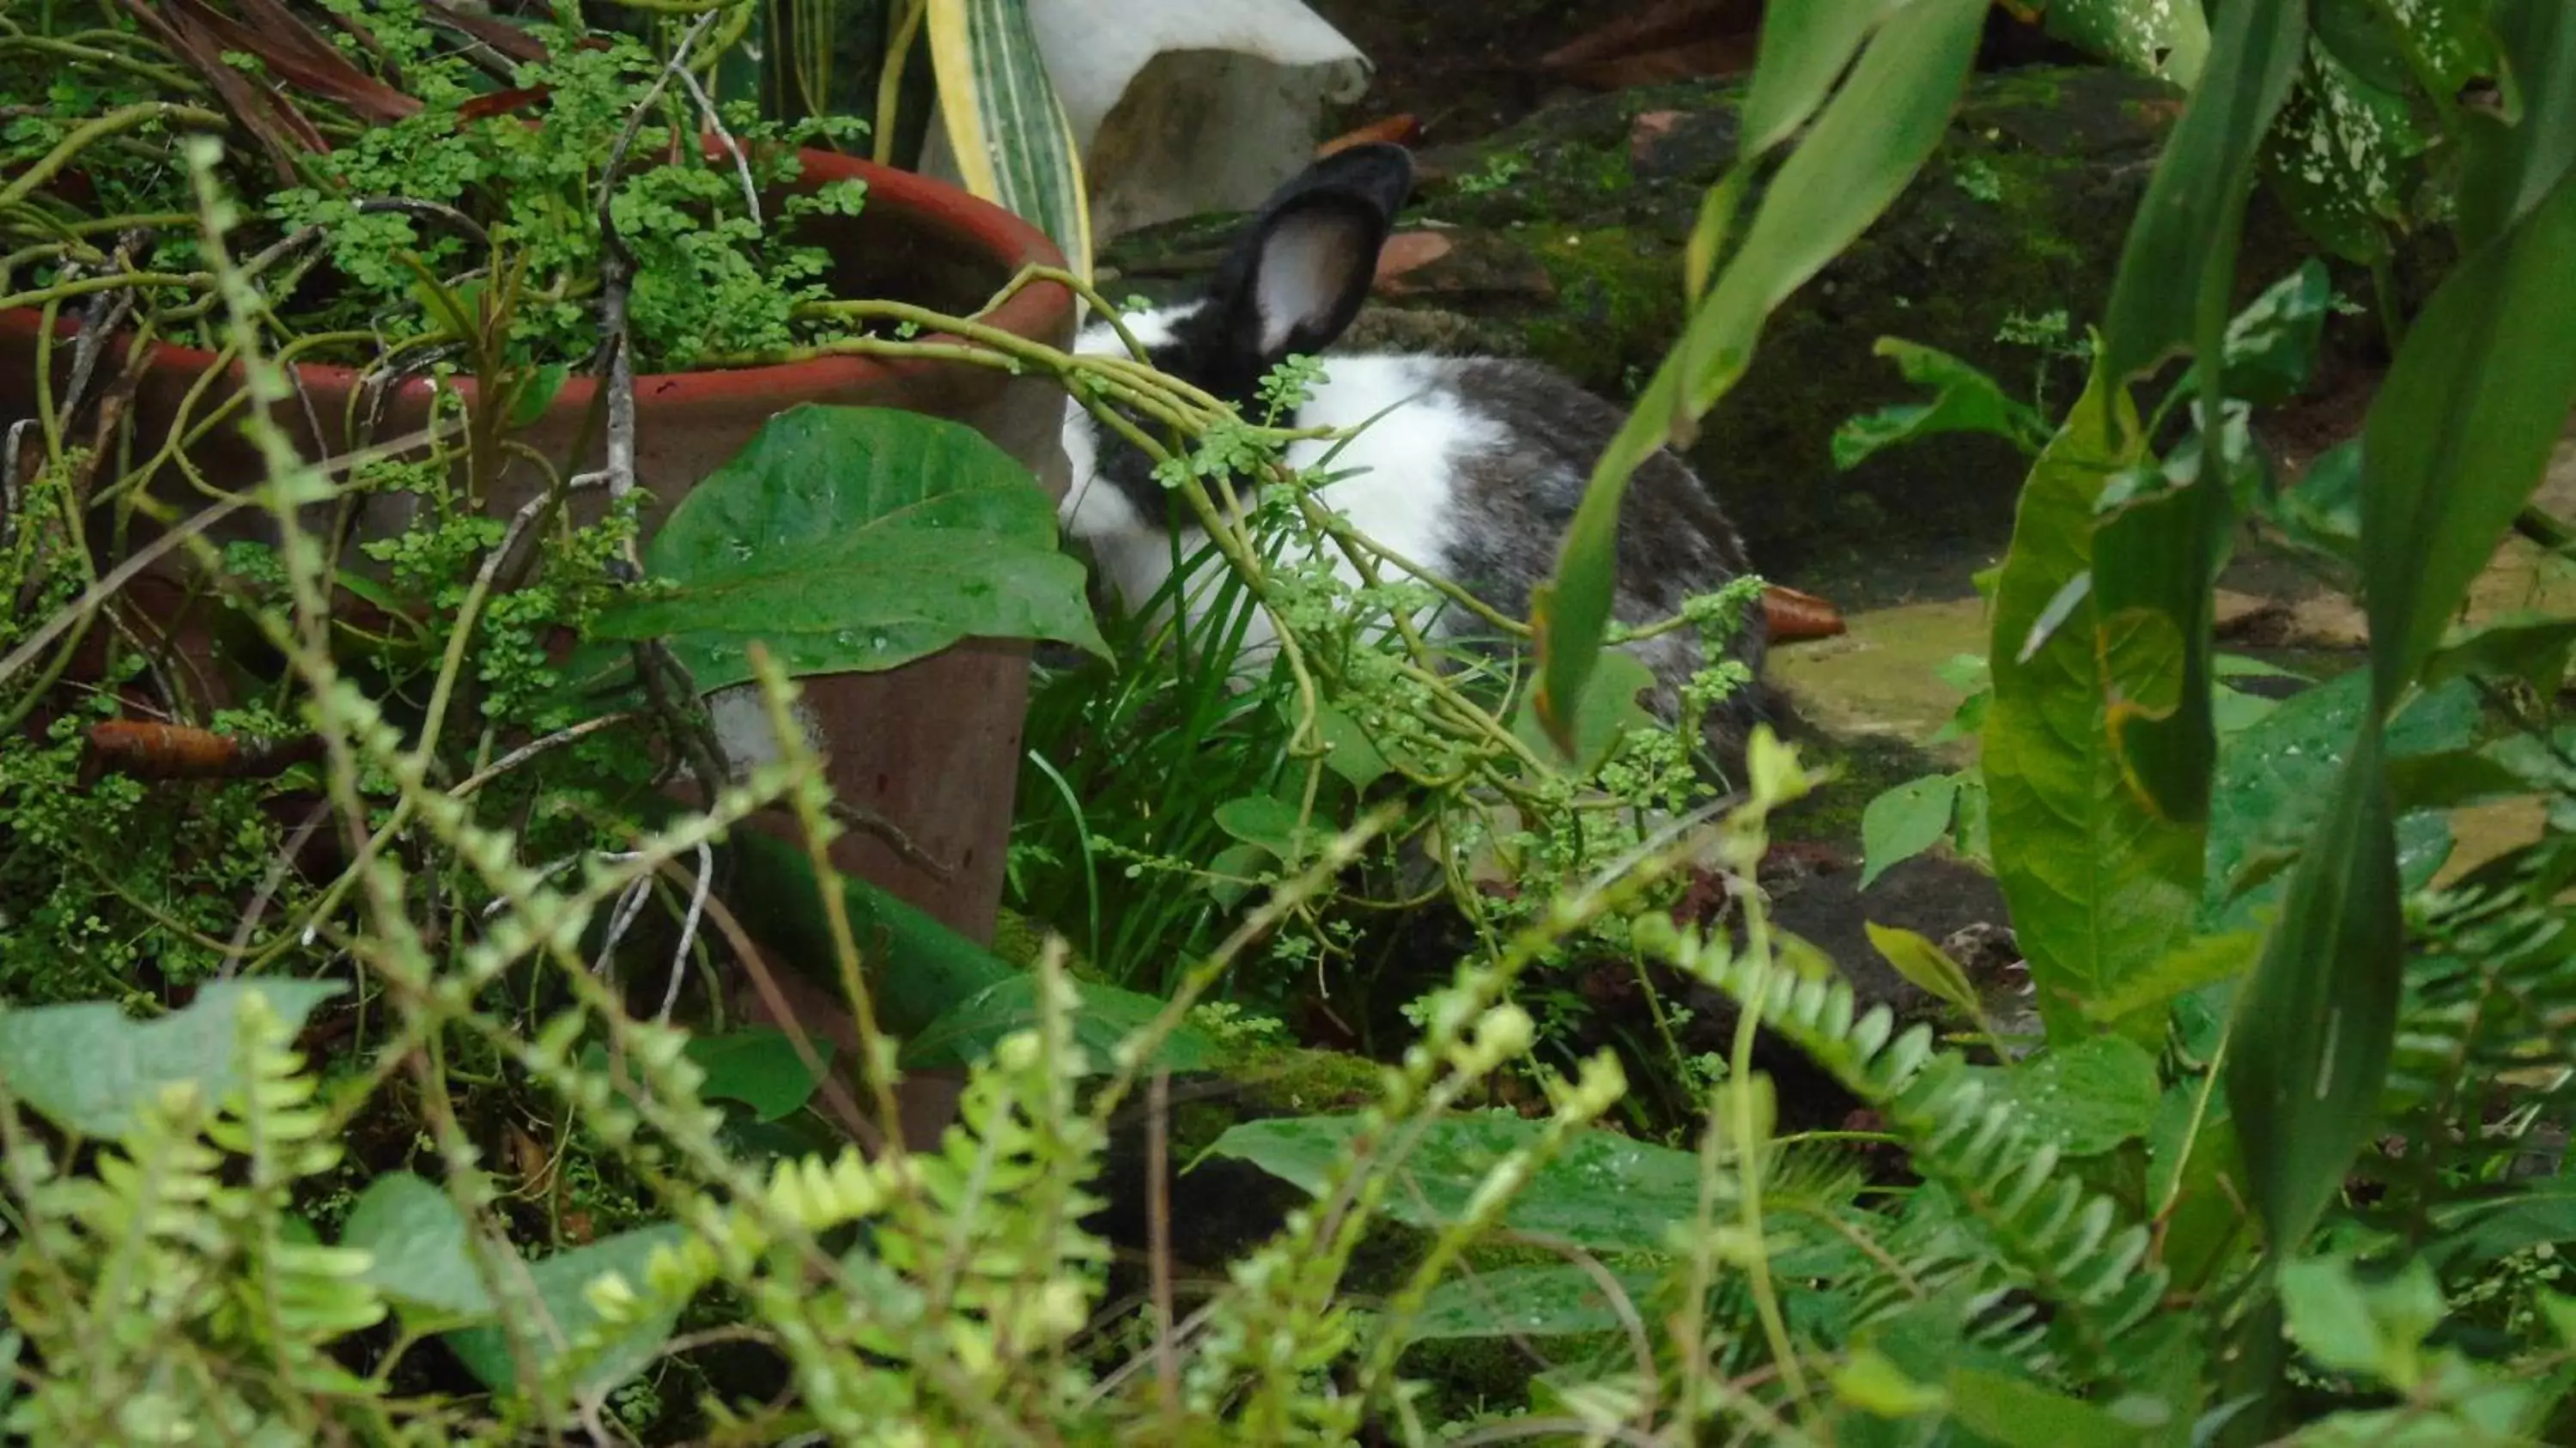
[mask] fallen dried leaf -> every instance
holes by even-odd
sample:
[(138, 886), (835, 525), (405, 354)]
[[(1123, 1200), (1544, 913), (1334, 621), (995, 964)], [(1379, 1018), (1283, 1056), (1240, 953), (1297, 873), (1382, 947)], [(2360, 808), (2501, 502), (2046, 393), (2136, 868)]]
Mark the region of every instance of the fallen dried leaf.
[(542, 63), (549, 58), (545, 46), (526, 30), (518, 26), (461, 10), (443, 0), (426, 0), (428, 12), (434, 22), (479, 41), (513, 60), (531, 64)]
[(146, 780), (268, 778), (323, 753), (323, 742), (317, 734), (276, 741), (247, 740), (191, 726), (132, 720), (113, 720), (94, 724), (88, 731), (89, 754), (83, 773), (91, 777), (106, 770)]
[(1376, 267), (1374, 284), (1378, 289), (1400, 293), (1404, 288), (1390, 285), (1406, 273), (1447, 255), (1452, 249), (1452, 242), (1439, 232), (1421, 230), (1398, 233), (1389, 237), (1382, 247)]
[(239, 0), (248, 23), (232, 20), (197, 0), (176, 0), (194, 12), (234, 48), (256, 56), (278, 78), (309, 94), (338, 102), (365, 119), (382, 122), (401, 119), (422, 109), (422, 102), (373, 77), (350, 61), (339, 49), (278, 0)]
[(1617, 89), (1700, 77), (1739, 74), (1752, 68), (1762, 9), (1758, 0), (1654, 0), (1547, 53), (1537, 62), (1540, 68), (1599, 89)]
[(1420, 137), (1422, 130), (1419, 120), (1412, 113), (1399, 113), (1359, 127), (1322, 143), (1316, 148), (1315, 155), (1319, 159), (1360, 144), (1379, 143), (1411, 144)]
[(1685, 112), (1674, 110), (1659, 110), (1638, 113), (1631, 121), (1629, 147), (1632, 166), (1643, 166), (1647, 161), (1655, 142), (1670, 134), (1685, 116)]
[(504, 90), (485, 94), (464, 102), (457, 107), (457, 118), (463, 122), (471, 122), (514, 112), (543, 103), (550, 97), (550, 87), (539, 87)]
[(222, 108), (234, 115), (268, 153), (273, 171), (282, 186), (297, 185), (299, 156), (331, 149), (317, 128), (281, 96), (253, 81), (223, 59), (224, 41), (184, 4), (171, 7), (167, 15), (143, 0), (124, 0), (125, 8), (156, 33), (171, 51), (187, 61), (217, 94)]
[(1766, 586), (1763, 599), (1768, 636), (1772, 642), (1792, 642), (1841, 636), (1847, 631), (1847, 624), (1830, 601), (1776, 584)]

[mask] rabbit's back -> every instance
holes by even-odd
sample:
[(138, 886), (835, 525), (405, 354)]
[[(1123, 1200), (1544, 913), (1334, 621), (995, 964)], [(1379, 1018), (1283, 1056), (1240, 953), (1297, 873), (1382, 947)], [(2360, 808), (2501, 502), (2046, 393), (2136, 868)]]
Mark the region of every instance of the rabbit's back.
[[(1622, 411), (1545, 366), (1515, 359), (1366, 354), (1325, 356), (1325, 373), (1295, 420), (1300, 427), (1359, 428), (1348, 442), (1300, 441), (1288, 460), (1341, 475), (1321, 495), (1360, 531), (1510, 617), (1525, 617), (1534, 587), (1553, 571), (1560, 542), (1588, 487), (1591, 471), (1625, 419)], [(1749, 570), (1739, 537), (1706, 484), (1673, 452), (1659, 448), (1633, 474), (1620, 511), (1615, 619), (1634, 626), (1673, 616), (1692, 596), (1714, 592)], [(1702, 664), (1696, 637), (1685, 628), (1631, 646), (1657, 677), (1655, 707), (1668, 714), (1677, 706), (1679, 685)], [(1711, 744), (1730, 755), (1762, 709), (1757, 690), (1746, 689), (1710, 720)], [(1766, 640), (1759, 608), (1735, 634), (1728, 652), (1758, 678)], [(1472, 633), (1483, 627), (1473, 615), (1453, 607), (1439, 615), (1441, 632)]]

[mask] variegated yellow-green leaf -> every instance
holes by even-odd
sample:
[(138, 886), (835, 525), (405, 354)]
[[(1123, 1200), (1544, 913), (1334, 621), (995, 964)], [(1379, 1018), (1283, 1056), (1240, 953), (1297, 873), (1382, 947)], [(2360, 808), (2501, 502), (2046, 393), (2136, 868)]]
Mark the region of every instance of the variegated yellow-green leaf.
[(1075, 138), (1046, 70), (1024, 0), (927, 0), (926, 22), (943, 123), (962, 178), (973, 195), (997, 203), (1037, 225), (1056, 242), (1074, 273), (1087, 279), (1091, 269), (1091, 240), (1087, 201)]

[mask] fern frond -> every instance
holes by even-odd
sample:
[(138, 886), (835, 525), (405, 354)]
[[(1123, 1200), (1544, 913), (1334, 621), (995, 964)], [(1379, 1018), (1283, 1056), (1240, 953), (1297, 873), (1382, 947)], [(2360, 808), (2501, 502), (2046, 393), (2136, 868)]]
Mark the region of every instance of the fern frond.
[(1796, 1046), (1858, 1098), (1875, 1108), (1910, 1149), (1915, 1170), (1946, 1187), (1989, 1234), (1994, 1249), (2050, 1308), (2043, 1330), (2081, 1377), (2128, 1385), (2139, 1365), (2122, 1341), (2154, 1309), (2168, 1280), (2165, 1268), (2148, 1260), (2150, 1240), (2145, 1224), (2127, 1217), (2117, 1202), (2058, 1172), (2059, 1150), (2032, 1131), (2017, 1104), (2002, 1096), (1955, 1052), (1935, 1052), (1929, 1027), (1919, 1024), (1899, 1034), (1885, 1005), (1859, 1015), (1848, 982), (1798, 977), (1751, 956), (1737, 956), (1697, 934), (1678, 930), (1651, 933), (1678, 967), (1733, 997), (1775, 1035)]
[[(2539, 1127), (2565, 1124), (2576, 1089), (2576, 908), (2561, 898), (2576, 875), (2576, 837), (2552, 833), (2424, 899), (2413, 934), (2416, 945), (2382, 1106), (2385, 1120), (2406, 1142), (2405, 1152), (2366, 1163), (2395, 1188), (2372, 1209), (2410, 1243), (2429, 1247), (2451, 1268), (2481, 1268), (2500, 1255), (2556, 1234), (2492, 1230), (2497, 1213), (2548, 1179), (2527, 1183), (2523, 1160)], [(2487, 1224), (2472, 1235), (2447, 1235), (2446, 1223)]]

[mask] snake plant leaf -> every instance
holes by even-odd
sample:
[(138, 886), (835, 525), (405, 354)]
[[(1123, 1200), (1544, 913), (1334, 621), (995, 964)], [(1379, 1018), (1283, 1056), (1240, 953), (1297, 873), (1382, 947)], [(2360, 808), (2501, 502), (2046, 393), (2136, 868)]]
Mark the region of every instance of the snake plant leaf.
[(1075, 136), (1047, 72), (1025, 0), (928, 0), (925, 20), (945, 131), (961, 176), (971, 193), (1019, 214), (1053, 238), (1074, 274), (1089, 279), (1093, 259), (1089, 209)]

